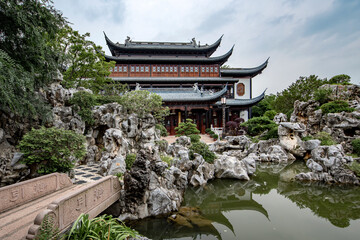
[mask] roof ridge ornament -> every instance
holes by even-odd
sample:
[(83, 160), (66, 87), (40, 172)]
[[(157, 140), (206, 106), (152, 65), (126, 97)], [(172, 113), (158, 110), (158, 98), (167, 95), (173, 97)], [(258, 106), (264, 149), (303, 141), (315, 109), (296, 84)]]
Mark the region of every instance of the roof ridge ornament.
[(127, 38), (125, 40), (125, 46), (127, 46), (130, 42), (131, 44), (131, 39), (128, 35)]
[(141, 90), (141, 87), (139, 83), (136, 83), (135, 92), (137, 90)]
[(198, 83), (196, 83), (198, 82), (194, 83), (193, 87), (194, 91), (195, 92), (199, 92)]

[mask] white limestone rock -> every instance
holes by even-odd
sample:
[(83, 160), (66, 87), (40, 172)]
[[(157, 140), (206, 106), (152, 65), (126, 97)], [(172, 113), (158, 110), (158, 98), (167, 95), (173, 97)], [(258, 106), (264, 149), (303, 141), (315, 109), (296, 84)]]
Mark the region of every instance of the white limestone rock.
[(240, 161), (235, 157), (223, 155), (220, 158), (216, 159), (214, 163), (215, 167), (215, 174), (216, 178), (231, 178), (245, 180), (250, 180), (249, 176), (248, 176), (246, 167), (244, 163), (245, 162)]

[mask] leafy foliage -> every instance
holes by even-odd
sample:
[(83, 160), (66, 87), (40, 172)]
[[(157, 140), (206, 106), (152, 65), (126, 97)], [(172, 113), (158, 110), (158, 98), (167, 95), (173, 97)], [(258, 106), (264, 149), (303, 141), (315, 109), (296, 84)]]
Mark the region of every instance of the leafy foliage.
[(49, 108), (44, 106), (44, 101), (38, 96), (34, 95), (35, 91), (51, 82), (57, 70), (59, 54), (51, 47), (56, 41), (56, 35), (65, 23), (65, 21), (60, 12), (53, 8), (50, 1), (44, 0), (34, 0), (30, 1), (16, 0), (11, 1), (0, 1), (0, 20), (1, 18), (0, 30), (0, 110), (7, 112), (12, 112), (23, 117), (39, 117), (46, 119), (49, 115)]
[(243, 126), (244, 126), (248, 128), (248, 134), (252, 136), (258, 135), (262, 133), (267, 130), (269, 130), (268, 131), (277, 127), (276, 123), (266, 117), (255, 117), (240, 125)]
[(327, 146), (336, 144), (336, 143), (333, 139), (329, 133), (325, 132), (318, 132), (315, 136), (315, 138), (320, 140), (321, 141), (321, 145), (325, 145)]
[(354, 139), (351, 143), (353, 148), (353, 152), (357, 154), (358, 155), (360, 155), (360, 139), (358, 138), (359, 139)]
[(210, 128), (206, 128), (205, 130), (206, 131), (204, 132), (209, 134), (211, 130)]
[(130, 154), (128, 154), (125, 159), (126, 167), (126, 169), (130, 170), (132, 166), (136, 159), (136, 154), (132, 153)]
[(302, 137), (301, 140), (304, 141), (308, 141), (314, 139), (311, 135), (307, 135), (309, 136)]
[(212, 134), (211, 137), (215, 140), (217, 140), (219, 138), (218, 134)]
[(263, 137), (262, 135), (262, 139), (264, 140), (273, 139), (271, 138), (276, 138), (280, 137), (278, 135), (278, 127), (277, 125), (273, 125), (266, 133)]
[(162, 107), (162, 98), (158, 95), (154, 93), (150, 93), (149, 91), (137, 90), (128, 92), (122, 97), (121, 104), (128, 112), (132, 113), (136, 113), (139, 117), (143, 117), (147, 114), (152, 113), (158, 122), (162, 122), (165, 116), (169, 115), (169, 111), (168, 107)]
[(88, 124), (92, 125), (94, 123), (93, 114), (91, 110), (93, 106), (95, 106), (97, 102), (96, 95), (90, 93), (85, 91), (79, 91), (81, 92), (76, 92), (70, 100), (70, 104), (72, 104), (75, 111), (79, 114), (83, 121), (84, 121)]
[(211, 163), (213, 163), (216, 158), (216, 154), (211, 151), (210, 151), (208, 146), (206, 143), (202, 142), (199, 141), (199, 142), (192, 143), (191, 147), (189, 149), (189, 155), (190, 159), (194, 159), (195, 158), (194, 153), (198, 153), (198, 154), (202, 155), (202, 156), (206, 162)]
[(350, 108), (348, 102), (341, 100), (336, 100), (338, 101), (334, 101), (327, 103), (323, 104), (320, 108), (324, 114), (329, 113), (346, 112), (351, 112), (355, 110), (354, 108)]
[(263, 100), (262, 100), (256, 105), (252, 107), (252, 116), (255, 117), (259, 117), (263, 116), (266, 111), (273, 110), (273, 101), (275, 100), (276, 96), (277, 95), (272, 94), (270, 95), (266, 95)]
[(141, 235), (136, 231), (128, 227), (124, 224), (119, 222), (115, 219), (108, 215), (104, 215), (91, 219), (90, 220), (88, 214), (81, 214), (78, 218), (74, 223), (70, 231), (66, 236), (66, 239), (101, 240), (109, 239), (120, 240), (125, 240), (131, 238), (139, 238)]
[(360, 163), (359, 163), (355, 161), (353, 161), (351, 165), (349, 167), (359, 178), (360, 176)]
[(201, 136), (197, 134), (193, 134), (189, 135), (191, 142), (192, 143), (199, 142), (201, 138)]
[(288, 113), (293, 107), (295, 101), (297, 100), (304, 101), (308, 101), (313, 95), (315, 90), (316, 90), (323, 84), (327, 83), (327, 79), (319, 79), (316, 75), (312, 75), (308, 77), (300, 77), (296, 82), (291, 84), (288, 88), (277, 94), (275, 100), (271, 104), (271, 108), (277, 112)]
[(320, 104), (321, 105), (326, 103), (331, 100), (329, 99), (331, 98), (329, 98), (332, 92), (333, 91), (329, 88), (321, 88), (317, 90), (314, 93), (314, 100), (319, 102)]
[(198, 134), (201, 132), (197, 129), (197, 125), (193, 123), (193, 120), (191, 119), (186, 119), (185, 122), (183, 122), (179, 123), (178, 127), (175, 127), (176, 135), (177, 136), (189, 136), (193, 134)]
[(160, 155), (161, 160), (166, 163), (167, 163), (169, 167), (172, 165), (173, 158), (170, 156), (164, 155)]
[(341, 75), (337, 75), (333, 77), (329, 80), (329, 84), (341, 84), (346, 85), (350, 83), (351, 77), (349, 75), (343, 74), (339, 74)]
[(273, 120), (275, 116), (277, 113), (275, 110), (269, 110), (265, 112), (263, 116), (266, 117), (267, 117), (271, 120)]
[(51, 120), (51, 115), (50, 106), (44, 102), (44, 100), (39, 94), (34, 94), (35, 88), (35, 78), (30, 74), (20, 65), (13, 60), (7, 53), (0, 49), (0, 110), (6, 112), (12, 112), (22, 117), (31, 118), (29, 117), (40, 118), (44, 122)]
[(88, 88), (97, 93), (102, 89), (102, 87), (106, 82), (106, 77), (110, 75), (110, 68), (115, 67), (115, 62), (106, 62), (101, 47), (86, 38), (90, 36), (90, 33), (81, 34), (68, 26), (63, 27), (57, 35), (57, 42), (55, 46), (58, 52), (62, 53), (61, 56), (60, 62), (64, 70), (63, 74), (64, 76), (63, 85), (68, 88), (73, 87), (83, 87)]
[(168, 133), (166, 129), (162, 124), (159, 123), (155, 125), (156, 129), (160, 130), (160, 134), (163, 138), (164, 137), (168, 136)]
[(85, 144), (85, 137), (72, 131), (60, 129), (54, 127), (50, 128), (41, 127), (40, 129), (33, 129), (25, 135), (19, 144), (20, 151), (24, 154), (24, 163), (31, 166), (37, 165), (38, 173), (45, 174), (56, 172), (66, 172), (73, 168), (76, 160), (81, 159), (86, 155)]

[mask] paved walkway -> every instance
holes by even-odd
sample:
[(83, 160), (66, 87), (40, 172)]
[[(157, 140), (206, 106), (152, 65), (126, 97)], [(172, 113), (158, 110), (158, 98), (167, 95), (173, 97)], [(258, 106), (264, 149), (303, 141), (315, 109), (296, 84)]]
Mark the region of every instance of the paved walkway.
[[(208, 144), (215, 142), (209, 135), (205, 134), (200, 134), (201, 138), (200, 140)], [(160, 138), (166, 140), (170, 144), (175, 142), (177, 137), (174, 135), (170, 135), (172, 136), (162, 137)]]

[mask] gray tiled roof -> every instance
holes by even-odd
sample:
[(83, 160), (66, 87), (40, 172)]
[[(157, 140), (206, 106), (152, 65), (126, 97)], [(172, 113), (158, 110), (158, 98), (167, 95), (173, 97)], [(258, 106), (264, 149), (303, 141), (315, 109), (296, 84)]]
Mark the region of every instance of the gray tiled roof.
[(182, 63), (189, 64), (219, 64), (221, 65), (225, 63), (231, 55), (233, 51), (234, 45), (227, 53), (221, 56), (215, 57), (205, 57), (183, 56), (174, 57), (164, 56), (144, 56), (146, 55), (140, 56), (135, 55), (129, 56), (118, 56), (120, 57), (105, 55), (105, 59), (108, 61), (114, 61), (118, 63), (126, 63), (124, 64), (133, 63), (169, 63), (174, 63), (178, 64)]
[(195, 42), (195, 38), (193, 41), (185, 43), (173, 42), (138, 42), (129, 40), (126, 44), (121, 44), (112, 42), (106, 35), (104, 31), (104, 33), (106, 42), (109, 48), (113, 55), (116, 53), (148, 53), (167, 54), (171, 53), (172, 54), (176, 53), (181, 54), (192, 54), (203, 55), (208, 57), (214, 53), (220, 44), (223, 36), (222, 36), (214, 43), (210, 45), (200, 45)]
[(235, 68), (221, 69), (221, 76), (228, 77), (253, 77), (262, 72), (267, 66), (269, 58), (264, 62), (264, 63), (256, 67), (252, 68)]
[(164, 102), (182, 102), (203, 101), (210, 101), (218, 99), (227, 92), (227, 84), (222, 90), (214, 93), (212, 93), (208, 91), (202, 91), (198, 89), (184, 88), (141, 88), (141, 90), (144, 90), (155, 93), (161, 96)]
[[(265, 96), (265, 90), (262, 94), (254, 98), (250, 99), (226, 99), (226, 106), (247, 106), (249, 107), (255, 105), (262, 100)], [(221, 105), (221, 101), (218, 101), (214, 104), (218, 105)]]

